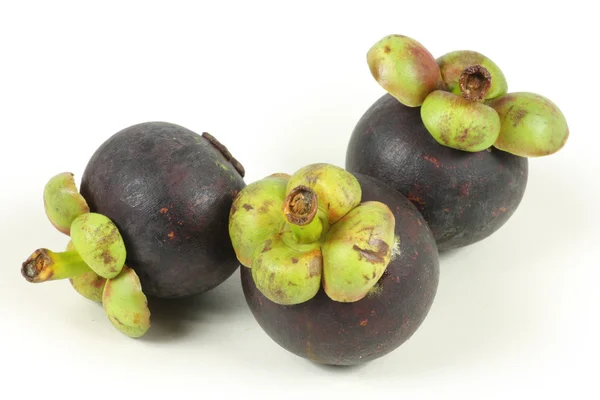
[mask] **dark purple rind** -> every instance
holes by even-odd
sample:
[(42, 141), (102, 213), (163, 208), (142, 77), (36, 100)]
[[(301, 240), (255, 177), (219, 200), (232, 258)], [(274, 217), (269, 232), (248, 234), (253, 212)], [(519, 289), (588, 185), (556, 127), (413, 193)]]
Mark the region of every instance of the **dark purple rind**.
[(334, 365), (356, 365), (382, 357), (397, 348), (412, 336), (423, 322), (431, 307), (437, 291), (439, 276), (438, 254), (434, 238), (424, 219), (412, 204), (401, 194), (373, 178), (355, 174), (362, 187), (362, 201), (376, 200), (387, 204), (394, 213), (396, 221), (395, 233), (401, 236), (400, 255), (390, 263), (377, 285), (379, 294), (371, 294), (356, 303), (339, 303), (328, 298), (322, 289), (313, 299), (298, 305), (284, 306), (273, 303), (260, 293), (253, 282), (250, 269), (242, 266), (240, 271), (243, 290), (249, 308), (262, 329), (280, 346), (297, 355), (318, 363)]
[(475, 153), (464, 152), (440, 145), (427, 131), (421, 120), (419, 107), (412, 108), (404, 106), (389, 94), (385, 94), (366, 111), (353, 130), (347, 149), (345, 167), (349, 171), (376, 177), (394, 187), (412, 201), (425, 218), (434, 234), (439, 251), (463, 247), (475, 243), (488, 237), (504, 225), (514, 213), (522, 200), (526, 187), (528, 175), (528, 160), (493, 148)]
[[(181, 126), (162, 122), (148, 122), (129, 127), (112, 136), (99, 147), (90, 159), (83, 175), (80, 190), (93, 212), (104, 214), (116, 224), (125, 241), (127, 252), (127, 265), (136, 271), (146, 295), (164, 298), (175, 298), (199, 294), (217, 286), (233, 274), (239, 265), (228, 235), (228, 216), (234, 197), (245, 185), (243, 178), (225, 156), (205, 138)], [(219, 163), (227, 167), (228, 171), (223, 170)]]

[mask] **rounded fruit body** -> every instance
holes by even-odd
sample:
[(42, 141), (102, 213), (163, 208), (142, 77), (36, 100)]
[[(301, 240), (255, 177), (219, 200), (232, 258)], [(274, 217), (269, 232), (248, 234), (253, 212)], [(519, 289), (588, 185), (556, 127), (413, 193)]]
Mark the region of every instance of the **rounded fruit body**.
[(268, 300), (257, 288), (252, 279), (251, 269), (242, 266), (240, 273), (244, 295), (251, 311), (262, 329), (280, 346), (297, 355), (318, 363), (333, 365), (356, 365), (382, 357), (397, 348), (414, 334), (424, 320), (430, 309), (436, 294), (439, 280), (439, 265), (437, 248), (431, 231), (418, 211), (406, 198), (392, 188), (373, 178), (354, 173), (362, 188), (362, 201), (379, 201), (387, 205), (395, 215), (395, 235), (400, 237), (398, 253), (388, 265), (382, 277), (366, 297), (356, 302), (344, 303), (331, 300), (321, 288), (315, 297), (303, 303), (290, 306), (279, 305)]
[(126, 265), (133, 269), (139, 277), (144, 293), (149, 296), (165, 298), (178, 298), (202, 293), (216, 287), (233, 274), (239, 265), (228, 236), (228, 215), (233, 199), (245, 185), (242, 174), (236, 170), (227, 151), (218, 148), (206, 137), (174, 124), (162, 122), (149, 122), (131, 126), (115, 134), (103, 143), (90, 158), (82, 177), (80, 192), (89, 204), (91, 211), (105, 215), (113, 221), (122, 235), (127, 251)]
[(346, 154), (346, 169), (351, 172), (372, 176), (383, 181), (396, 189), (410, 200), (422, 214), (432, 230), (440, 251), (464, 247), (484, 239), (494, 233), (506, 223), (516, 210), (524, 195), (528, 176), (528, 159), (492, 148), (477, 152), (466, 152), (440, 145), (429, 133), (422, 122), (419, 108), (406, 107), (389, 94), (385, 94), (368, 109), (358, 122), (351, 135)]

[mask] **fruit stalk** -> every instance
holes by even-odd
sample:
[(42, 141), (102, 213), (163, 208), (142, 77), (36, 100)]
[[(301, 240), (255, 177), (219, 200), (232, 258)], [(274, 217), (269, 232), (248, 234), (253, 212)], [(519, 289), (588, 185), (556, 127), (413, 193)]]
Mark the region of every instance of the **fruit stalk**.
[(84, 261), (76, 250), (70, 250), (62, 252), (55, 252), (44, 248), (35, 250), (32, 254), (22, 265), (21, 274), (28, 282), (35, 283), (72, 278), (83, 274), (92, 271)]
[(458, 80), (458, 84), (460, 88), (460, 92), (465, 99), (473, 101), (483, 101), (489, 90), (492, 85), (492, 76), (486, 68), (477, 64), (476, 65), (472, 65), (464, 69)]
[(318, 207), (318, 201), (317, 194), (311, 189), (303, 185), (299, 185), (290, 191), (283, 203), (282, 210), (290, 228), (297, 242), (305, 244), (317, 241), (320, 237), (323, 231), (323, 224), (321, 220), (317, 215)]
[(463, 70), (459, 79), (459, 85), (462, 96), (466, 99), (472, 101), (483, 101), (485, 98), (491, 86), (492, 77), (488, 70), (484, 67), (480, 65), (471, 65)]

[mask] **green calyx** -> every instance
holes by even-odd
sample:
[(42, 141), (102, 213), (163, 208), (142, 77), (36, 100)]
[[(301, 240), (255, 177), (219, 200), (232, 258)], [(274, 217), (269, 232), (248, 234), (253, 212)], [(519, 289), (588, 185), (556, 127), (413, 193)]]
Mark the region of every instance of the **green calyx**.
[(500, 132), (500, 120), (496, 110), (480, 102), (468, 100), (461, 96), (448, 92), (439, 90), (432, 93), (428, 96), (421, 108), (421, 118), (427, 130), (439, 144), (459, 150), (470, 152), (476, 152), (484, 150), (492, 146), (495, 142)]
[(375, 43), (367, 53), (367, 62), (372, 75), (379, 85), (403, 104), (410, 107), (420, 106), (428, 94), (439, 87), (442, 82), (440, 70), (434, 57), (423, 45), (414, 39), (401, 35), (388, 35)]
[(71, 238), (63, 252), (56, 252), (43, 248), (35, 250), (21, 265), (21, 274), (28, 282), (35, 283), (68, 279), (75, 291), (86, 299), (102, 304), (108, 318), (116, 329), (129, 337), (138, 338), (144, 335), (150, 327), (150, 311), (138, 277), (134, 270), (125, 265), (127, 254), (124, 241), (116, 225), (107, 217), (101, 214), (90, 212), (84, 198), (78, 193), (73, 180), (73, 174), (64, 173), (54, 176), (46, 185), (44, 191), (44, 205), (47, 215), (54, 226)]
[(552, 101), (538, 94), (526, 92), (516, 92), (507, 94), (486, 103), (499, 114), (501, 125), (500, 133), (494, 145), (497, 149), (524, 157), (539, 157), (554, 154), (564, 147), (569, 136), (569, 130), (566, 119), (560, 110)]
[(286, 190), (289, 174), (275, 174), (249, 184), (235, 197), (230, 210), (229, 223), (229, 233), (237, 258), (242, 265), (251, 268), (255, 250), (273, 232), (279, 231), (285, 223), (285, 218), (281, 210), (281, 205), (286, 195)]
[(462, 151), (473, 152), (488, 150), (492, 147), (522, 157), (539, 157), (553, 154), (563, 148), (569, 136), (569, 131), (565, 117), (555, 104), (543, 96), (528, 92), (508, 93), (508, 84), (505, 75), (496, 63), (481, 53), (469, 50), (459, 50), (446, 53), (434, 60), (435, 68), (432, 64), (433, 57), (417, 40), (401, 35), (388, 35), (371, 46), (367, 54), (367, 63), (373, 76), (379, 84), (402, 104), (412, 107), (420, 106), (421, 119), (427, 130), (440, 145)]
[(49, 220), (56, 229), (69, 236), (71, 225), (74, 219), (80, 215), (89, 212), (89, 208), (86, 201), (78, 191), (74, 179), (74, 174), (67, 172), (54, 175), (45, 186), (43, 196), (45, 212)]
[(314, 297), (322, 286), (332, 300), (343, 302), (357, 301), (364, 297), (379, 279), (390, 261), (394, 239), (395, 222), (393, 214), (386, 205), (376, 202), (361, 203), (362, 192), (359, 183), (352, 174), (336, 166), (321, 163), (305, 166), (292, 175), (278, 174), (269, 176), (249, 185), (240, 192), (234, 202), (230, 215), (229, 228), (233, 246), (241, 263), (252, 270), (252, 277), (258, 289), (270, 300), (278, 304), (289, 305), (302, 303)]
[(143, 336), (150, 328), (150, 313), (146, 296), (144, 294), (138, 277), (134, 270), (126, 266), (121, 271), (118, 276), (107, 280), (103, 291), (102, 298), (103, 308), (108, 318), (114, 327), (122, 333), (133, 338), (138, 338)]
[(475, 66), (479, 66), (485, 69), (489, 74), (490, 84), (484, 99), (492, 99), (503, 95), (507, 93), (508, 87), (506, 79), (500, 68), (490, 59), (484, 55), (478, 52), (466, 50), (459, 50), (447, 53), (436, 59), (440, 69), (442, 78), (446, 86), (448, 91), (458, 95), (462, 94), (460, 81), (464, 71), (469, 68)]

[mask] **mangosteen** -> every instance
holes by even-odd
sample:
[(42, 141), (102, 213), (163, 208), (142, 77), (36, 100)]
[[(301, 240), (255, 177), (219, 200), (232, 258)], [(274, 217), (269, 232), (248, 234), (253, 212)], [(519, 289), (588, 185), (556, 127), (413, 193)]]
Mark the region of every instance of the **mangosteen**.
[(463, 247), (477, 242), (488, 237), (504, 225), (517, 209), (524, 195), (528, 177), (528, 159), (502, 151), (492, 146), (482, 151), (472, 152), (458, 150), (438, 143), (422, 122), (420, 107), (408, 107), (387, 92), (377, 100), (362, 116), (352, 132), (347, 149), (345, 167), (349, 171), (374, 177), (393, 187), (410, 200), (422, 214), (432, 230), (440, 251)]
[(92, 211), (105, 215), (113, 221), (123, 236), (127, 250), (127, 265), (136, 272), (147, 295), (162, 298), (177, 298), (199, 294), (214, 288), (232, 275), (239, 265), (228, 236), (227, 225), (228, 215), (233, 199), (245, 185), (243, 167), (216, 138), (207, 133), (200, 135), (185, 128), (171, 123), (150, 122), (131, 126), (115, 134), (103, 143), (91, 157), (83, 173), (80, 191)]
[(302, 168), (292, 175), (275, 174), (250, 184), (240, 192), (232, 207), (230, 217), (230, 235), (238, 258), (243, 265), (240, 270), (243, 293), (254, 318), (268, 336), (278, 345), (296, 355), (318, 363), (332, 365), (356, 365), (376, 359), (390, 353), (405, 342), (418, 330), (432, 306), (438, 286), (439, 274), (438, 253), (434, 237), (423, 217), (410, 201), (393, 188), (374, 178), (359, 174), (352, 174), (338, 167), (327, 164), (314, 164)]
[(47, 217), (55, 228), (71, 238), (65, 251), (56, 252), (43, 248), (37, 250), (22, 264), (21, 273), (26, 280), (34, 283), (68, 279), (75, 290), (85, 298), (101, 303), (111, 323), (121, 332), (131, 337), (143, 336), (150, 327), (150, 313), (146, 296), (161, 298), (180, 298), (199, 294), (215, 288), (232, 275), (239, 265), (228, 234), (228, 216), (234, 197), (245, 187), (243, 167), (216, 138), (207, 133), (197, 134), (181, 126), (164, 122), (148, 122), (131, 126), (113, 135), (94, 152), (87, 165), (78, 192), (73, 173), (59, 173), (50, 179), (44, 189), (44, 205)]
[(385, 36), (369, 48), (366, 59), (371, 75), (387, 93), (377, 100), (362, 116), (353, 130), (347, 149), (345, 167), (349, 171), (376, 177), (395, 188), (413, 202), (431, 227), (440, 251), (463, 247), (485, 239), (502, 227), (515, 212), (524, 195), (528, 177), (528, 158), (554, 154), (564, 147), (569, 136), (569, 130), (565, 117), (555, 103), (542, 95), (526, 92), (509, 93), (507, 79), (497, 64), (480, 52), (468, 50), (451, 51), (435, 59), (425, 46), (412, 38), (398, 34)]

